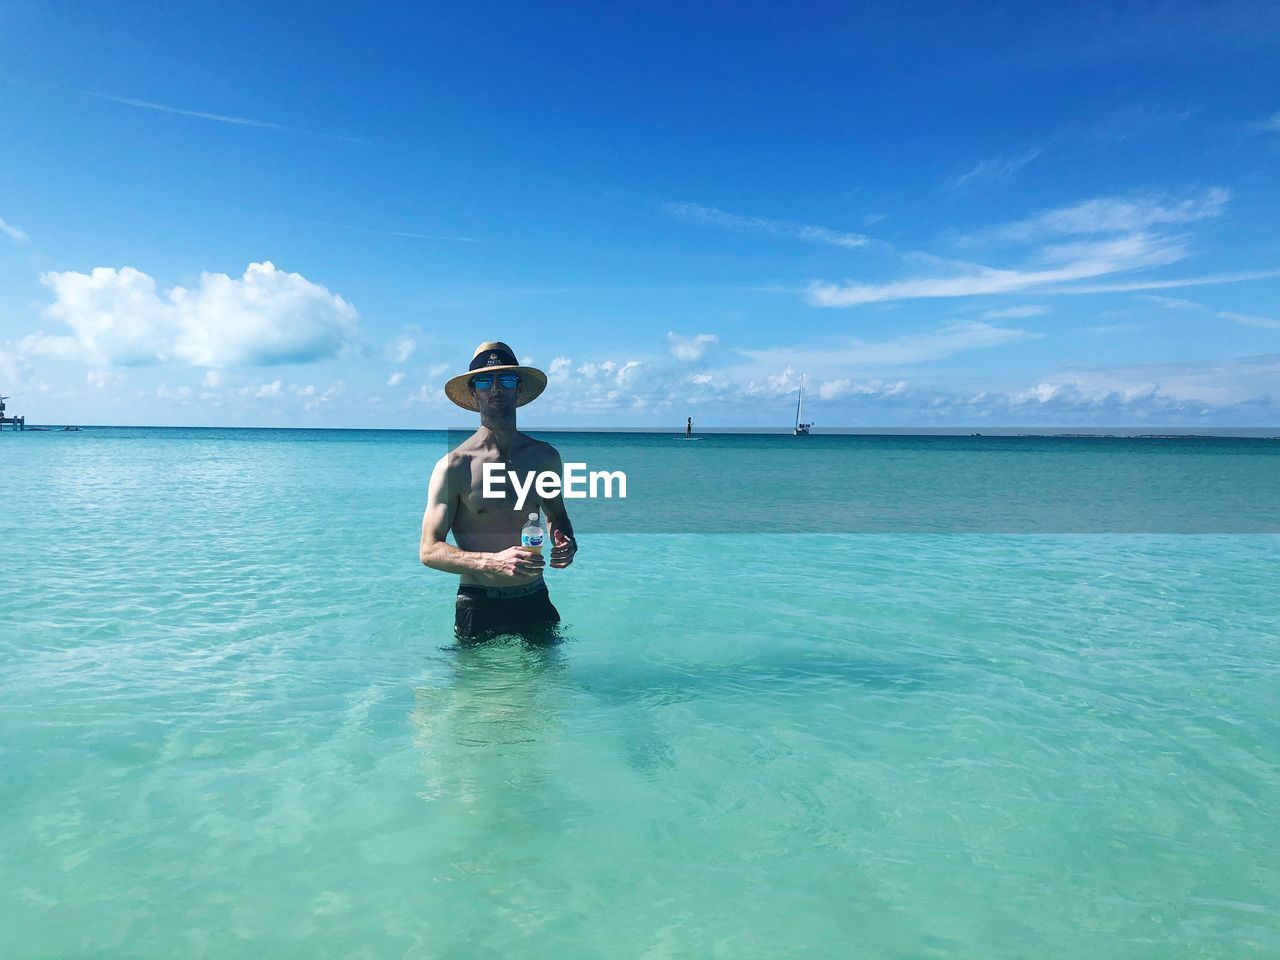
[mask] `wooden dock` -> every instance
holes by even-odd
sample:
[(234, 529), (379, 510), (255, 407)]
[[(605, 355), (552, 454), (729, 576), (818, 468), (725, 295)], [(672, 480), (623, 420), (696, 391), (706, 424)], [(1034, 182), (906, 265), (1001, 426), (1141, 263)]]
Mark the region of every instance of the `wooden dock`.
[(5, 415), (5, 401), (10, 398), (6, 396), (0, 396), (0, 431), (2, 431), (5, 424), (11, 424), (15, 430), (25, 430), (25, 416), (17, 416), (11, 417)]

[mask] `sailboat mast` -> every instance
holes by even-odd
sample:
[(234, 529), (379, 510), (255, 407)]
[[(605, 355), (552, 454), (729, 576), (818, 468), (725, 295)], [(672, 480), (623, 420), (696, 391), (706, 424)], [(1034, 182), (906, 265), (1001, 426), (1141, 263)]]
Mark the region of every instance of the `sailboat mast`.
[(801, 421), (801, 416), (803, 392), (803, 382), (804, 378), (802, 374), (797, 401), (796, 426), (798, 428)]

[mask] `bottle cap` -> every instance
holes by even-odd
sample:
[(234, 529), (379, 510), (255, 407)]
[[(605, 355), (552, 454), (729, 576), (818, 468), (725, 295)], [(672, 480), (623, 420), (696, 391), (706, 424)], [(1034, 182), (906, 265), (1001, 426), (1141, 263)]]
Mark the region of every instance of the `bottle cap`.
[(529, 518), (531, 521), (535, 521), (539, 519), (539, 514), (535, 512), (529, 514)]

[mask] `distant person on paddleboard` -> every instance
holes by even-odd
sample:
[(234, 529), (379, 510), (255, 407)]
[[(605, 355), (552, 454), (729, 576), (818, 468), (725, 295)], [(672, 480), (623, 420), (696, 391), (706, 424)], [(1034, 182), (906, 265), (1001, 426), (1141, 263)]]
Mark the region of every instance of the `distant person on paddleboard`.
[(690, 416), (687, 420), (685, 435), (685, 439), (690, 439), (692, 435), (692, 420)]
[[(547, 559), (540, 551), (521, 547), (521, 532), (531, 512), (540, 509), (546, 516), (552, 540), (549, 562), (552, 569), (569, 567), (578, 548), (562, 497), (542, 498), (530, 489), (528, 502), (519, 510), (512, 484), (505, 487), (505, 498), (483, 498), (483, 468), (486, 463), (504, 463), (504, 469), (528, 477), (546, 470), (563, 474), (562, 459), (554, 447), (517, 431), (515, 410), (537, 398), (548, 384), (544, 372), (519, 364), (511, 348), (503, 342), (483, 342), (476, 350), (467, 372), (446, 382), (445, 393), (457, 406), (480, 413), (480, 429), (435, 464), (430, 480), (420, 542), (420, 562), (433, 569), (461, 575), (456, 602), (455, 631), (460, 640), (476, 640), (502, 633), (546, 632), (560, 620), (542, 576)], [(452, 531), (456, 547), (445, 540)]]

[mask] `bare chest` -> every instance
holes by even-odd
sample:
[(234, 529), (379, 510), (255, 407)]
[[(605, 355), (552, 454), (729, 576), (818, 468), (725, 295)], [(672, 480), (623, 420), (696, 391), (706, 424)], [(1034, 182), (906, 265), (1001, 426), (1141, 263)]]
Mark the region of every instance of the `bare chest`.
[[(509, 534), (513, 543), (518, 541), (519, 532), (529, 514), (540, 509), (541, 501), (536, 491), (535, 477), (543, 465), (532, 458), (516, 456), (507, 461), (472, 461), (460, 495), (454, 526), (455, 533)], [(494, 464), (489, 470), (489, 482), (486, 487), (485, 462)], [(527, 490), (522, 508), (518, 507), (521, 489)]]

